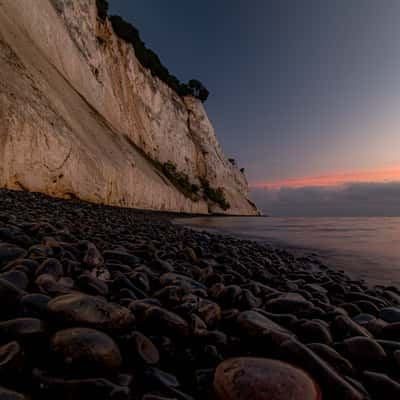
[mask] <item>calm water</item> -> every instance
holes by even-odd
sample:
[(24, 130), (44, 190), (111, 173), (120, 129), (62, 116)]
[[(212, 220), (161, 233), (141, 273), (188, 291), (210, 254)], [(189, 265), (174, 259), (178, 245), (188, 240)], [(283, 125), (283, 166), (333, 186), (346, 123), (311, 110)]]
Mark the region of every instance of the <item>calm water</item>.
[(354, 277), (363, 278), (371, 284), (394, 284), (400, 287), (400, 218), (315, 218), (235, 217), (200, 217), (191, 219), (180, 219), (178, 223), (184, 223), (193, 227), (226, 234), (259, 240), (277, 246), (284, 246), (306, 254), (315, 254), (323, 259), (328, 265), (342, 269), (349, 273)]

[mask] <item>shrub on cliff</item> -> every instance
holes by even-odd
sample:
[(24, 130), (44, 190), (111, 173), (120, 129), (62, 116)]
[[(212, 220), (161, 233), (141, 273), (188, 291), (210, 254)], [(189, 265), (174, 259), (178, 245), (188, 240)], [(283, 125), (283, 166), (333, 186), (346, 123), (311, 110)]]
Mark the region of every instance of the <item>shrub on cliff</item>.
[(191, 198), (193, 200), (199, 200), (197, 195), (199, 190), (199, 186), (190, 182), (189, 176), (185, 173), (177, 170), (176, 165), (171, 162), (167, 162), (162, 165), (162, 170), (164, 174), (174, 185), (178, 189), (187, 197)]
[(190, 80), (188, 84), (188, 85), (192, 92), (192, 95), (197, 98), (204, 102), (206, 101), (209, 95), (209, 92), (201, 82), (197, 80)]
[(96, 0), (96, 4), (98, 12), (98, 15), (100, 19), (105, 20), (107, 17), (109, 5), (107, 0)]
[[(209, 96), (209, 92), (205, 86), (198, 80), (191, 80), (186, 84), (182, 83), (173, 75), (169, 71), (162, 63), (158, 55), (153, 51), (145, 46), (145, 44), (141, 39), (139, 30), (119, 16), (110, 16), (109, 18), (113, 27), (115, 34), (119, 37), (132, 45), (135, 51), (135, 55), (143, 67), (148, 68), (153, 76), (157, 77), (165, 83), (179, 95), (182, 96), (186, 96), (190, 95), (197, 98), (203, 102), (205, 102)], [(102, 2), (106, 0), (98, 0)]]
[(226, 201), (222, 188), (218, 188), (216, 189), (211, 187), (209, 183), (206, 179), (202, 179), (201, 182), (204, 195), (205, 199), (207, 199), (217, 204), (222, 208), (220, 209), (226, 210), (230, 208), (230, 204)]

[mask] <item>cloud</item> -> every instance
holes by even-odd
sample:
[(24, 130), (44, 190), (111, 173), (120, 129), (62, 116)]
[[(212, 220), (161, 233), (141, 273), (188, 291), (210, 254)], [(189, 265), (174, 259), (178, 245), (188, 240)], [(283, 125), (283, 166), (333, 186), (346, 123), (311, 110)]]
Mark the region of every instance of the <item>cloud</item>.
[(400, 181), (400, 166), (393, 166), (374, 170), (362, 171), (356, 171), (341, 173), (336, 173), (323, 176), (317, 176), (288, 179), (286, 180), (270, 182), (253, 182), (250, 187), (257, 188), (262, 188), (277, 189), (285, 187), (295, 188), (314, 187), (326, 187), (331, 186), (336, 187), (339, 185), (356, 183), (387, 182)]
[(294, 187), (282, 187), (278, 189), (266, 187), (260, 187), (252, 188), (252, 197), (260, 209), (266, 214), (273, 216), (400, 216), (400, 182), (377, 182), (373, 183), (348, 183), (336, 186), (316, 186)]

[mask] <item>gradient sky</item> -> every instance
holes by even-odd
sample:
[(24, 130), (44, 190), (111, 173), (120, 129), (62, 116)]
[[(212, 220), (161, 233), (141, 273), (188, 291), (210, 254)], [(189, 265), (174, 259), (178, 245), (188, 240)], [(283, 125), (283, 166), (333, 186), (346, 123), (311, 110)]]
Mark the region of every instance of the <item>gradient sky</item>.
[(211, 95), (205, 106), (226, 155), (235, 158), (240, 166), (244, 166), (251, 186), (256, 187), (256, 197), (264, 211), (270, 210), (271, 204), (263, 200), (262, 193), (290, 188), (337, 186), (337, 191), (349, 184), (400, 181), (400, 8), (400, 0), (226, 0), (194, 2), (179, 0), (109, 0), (112, 14), (122, 15), (138, 27), (146, 44), (157, 52), (170, 71), (183, 81), (197, 77), (209, 88)]

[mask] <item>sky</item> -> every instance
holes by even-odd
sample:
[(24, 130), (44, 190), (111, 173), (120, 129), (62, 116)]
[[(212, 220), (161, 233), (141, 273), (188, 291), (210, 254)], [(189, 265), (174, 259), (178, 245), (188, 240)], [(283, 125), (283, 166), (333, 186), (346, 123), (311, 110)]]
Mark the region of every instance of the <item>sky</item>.
[(209, 88), (211, 95), (205, 106), (227, 157), (236, 159), (238, 165), (245, 168), (253, 198), (264, 212), (271, 215), (388, 215), (400, 215), (400, 205), (393, 204), (393, 187), (400, 188), (400, 94), (400, 0), (205, 0), (198, 2), (179, 0), (109, 0), (111, 14), (119, 14), (138, 27), (147, 46), (154, 49), (168, 69), (183, 82), (196, 77)]

